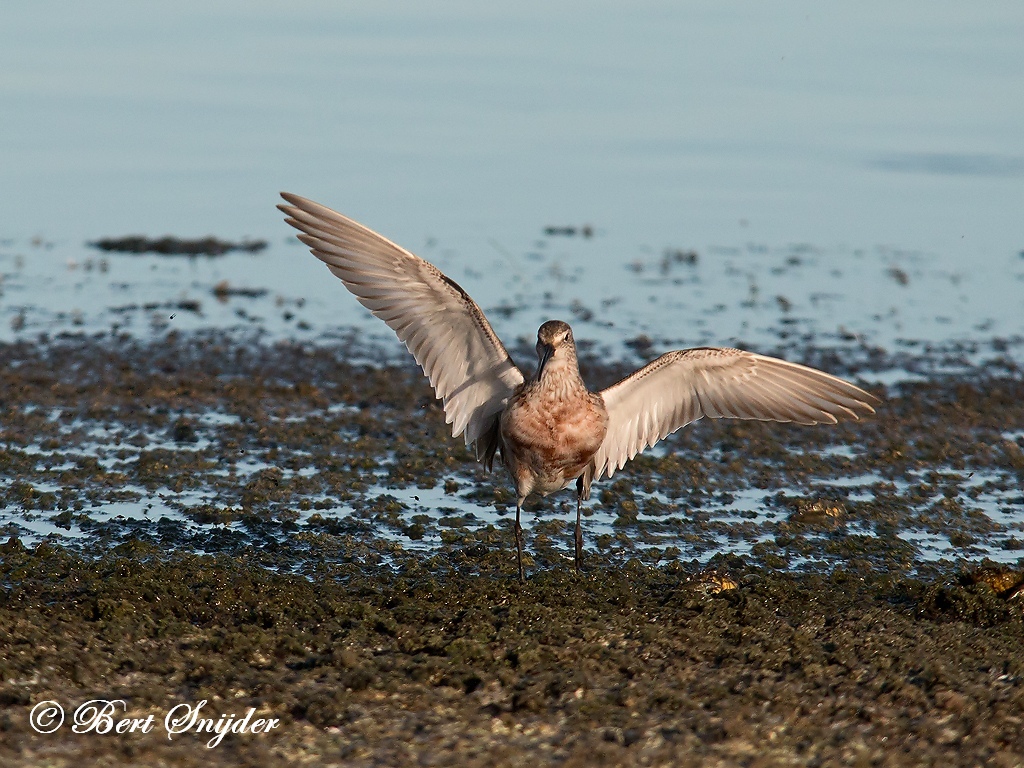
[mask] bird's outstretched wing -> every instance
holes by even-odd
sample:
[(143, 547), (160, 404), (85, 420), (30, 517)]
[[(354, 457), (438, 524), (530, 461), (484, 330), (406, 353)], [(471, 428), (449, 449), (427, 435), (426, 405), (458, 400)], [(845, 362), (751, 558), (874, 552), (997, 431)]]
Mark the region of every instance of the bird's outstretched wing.
[(640, 452), (689, 423), (704, 417), (750, 419), (804, 424), (833, 423), (845, 418), (855, 419), (874, 411), (872, 404), (879, 402), (876, 397), (839, 378), (802, 365), (731, 348), (696, 348), (667, 353), (600, 393), (610, 416), (607, 434), (595, 457), (595, 479), (612, 475)]
[(395, 331), (419, 363), (442, 403), (455, 437), (464, 433), (466, 445), (475, 445), (477, 456), (492, 458), (498, 414), (524, 378), (478, 306), (463, 289), (434, 266), (360, 224), (324, 206), (296, 195), (281, 193), (289, 205), (277, 206), (287, 215), (286, 222), (302, 232), (297, 237), (335, 274), (363, 305)]

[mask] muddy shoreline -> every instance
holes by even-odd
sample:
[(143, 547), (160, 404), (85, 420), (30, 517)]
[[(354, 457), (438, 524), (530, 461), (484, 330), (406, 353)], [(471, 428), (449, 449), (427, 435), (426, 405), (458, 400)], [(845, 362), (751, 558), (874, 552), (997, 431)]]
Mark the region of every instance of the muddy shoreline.
[[(543, 571), (521, 586), (506, 573), (434, 573), (415, 558), (398, 569), (372, 567), (342, 580), (275, 574), (240, 558), (164, 555), (154, 551), (116, 551), (94, 562), (45, 544), (30, 552), (10, 542), (3, 547), (0, 620), (4, 649), (0, 678), (0, 755), (5, 765), (141, 764), (154, 765), (242, 764), (431, 765), (605, 765), (1017, 765), (1023, 757), (1024, 670), (1019, 652), (1024, 626), (1020, 601), (1000, 598), (988, 584), (931, 583), (885, 574), (868, 577), (837, 571), (825, 576), (773, 572), (721, 557), (714, 579), (678, 567), (612, 566), (577, 577), (566, 567)], [(208, 701), (208, 713), (241, 713), (251, 706), (282, 723), (273, 734), (231, 735), (211, 750), (199, 734), (185, 733), (169, 742), (161, 733), (36, 735), (27, 724), (30, 707), (48, 699), (72, 708), (92, 698), (123, 699), (131, 716), (163, 715), (182, 702)]]
[[(1024, 677), (1020, 653), (1024, 608), (1019, 586), (1024, 451), (1011, 426), (1024, 423), (1024, 382), (1011, 362), (887, 387), (868, 385), (886, 400), (876, 419), (829, 430), (776, 430), (758, 424), (700, 423), (596, 489), (586, 518), (586, 571), (573, 574), (565, 500), (546, 499), (526, 516), (530, 579), (522, 586), (514, 578), (506, 480), (483, 472), (450, 434), (416, 369), (352, 364), (373, 351), (170, 334), (156, 341), (82, 337), (0, 346), (0, 498), (6, 511), (0, 557), (0, 758), (4, 765), (140, 764), (535, 765), (1018, 765), (1024, 761)], [(282, 722), (272, 733), (229, 735), (213, 750), (200, 735), (71, 733), (37, 734), (27, 720), (33, 705), (52, 699), (68, 709), (95, 698), (124, 700), (130, 717), (163, 716), (176, 705), (206, 700), (209, 713), (242, 715), (249, 708)], [(824, 348), (798, 358), (854, 378), (901, 363), (871, 351), (846, 359)], [(589, 360), (583, 373), (596, 387), (613, 381), (623, 370)], [(938, 557), (915, 542), (930, 536), (949, 541)]]

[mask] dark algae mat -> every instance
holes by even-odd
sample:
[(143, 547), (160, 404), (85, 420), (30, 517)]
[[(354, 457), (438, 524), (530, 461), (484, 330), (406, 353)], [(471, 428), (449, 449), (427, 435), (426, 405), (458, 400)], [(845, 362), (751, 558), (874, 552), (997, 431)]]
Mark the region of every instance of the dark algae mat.
[[(46, 543), (30, 551), (12, 542), (4, 546), (2, 564), (0, 699), (0, 758), (4, 765), (537, 765), (1017, 765), (1024, 754), (1021, 601), (1000, 596), (989, 583), (930, 582), (884, 574), (856, 575), (838, 569), (827, 575), (774, 572), (722, 558), (717, 571), (691, 575), (683, 566), (607, 565), (578, 577), (564, 566), (538, 573), (522, 586), (506, 572), (436, 574), (414, 558), (396, 568), (375, 567), (341, 579), (276, 574), (241, 558), (162, 554), (150, 547), (125, 547), (89, 561)], [(214, 747), (206, 746), (217, 734), (192, 730), (169, 734), (164, 721), (174, 708), (204, 701), (209, 719), (248, 712), (281, 721), (271, 732), (229, 733)], [(72, 710), (93, 699), (123, 700), (115, 718), (154, 718), (150, 733), (70, 733)], [(64, 727), (48, 736), (31, 730), (29, 710), (47, 700), (69, 709)]]
[[(584, 572), (571, 569), (572, 494), (532, 502), (526, 509), (527, 583), (515, 580), (508, 481), (482, 471), (448, 429), (416, 369), (374, 362), (372, 350), (172, 335), (150, 342), (88, 336), (0, 346), (0, 765), (666, 765), (1018, 765), (1024, 762), (1024, 594), (1021, 583), (1024, 382), (1012, 362), (926, 374), (889, 386), (871, 383), (899, 362), (874, 353), (842, 358), (811, 348), (791, 358), (855, 379), (885, 399), (875, 418), (834, 428), (803, 429), (740, 423), (698, 423), (595, 488), (584, 522)], [(590, 360), (583, 374), (594, 387), (614, 381), (621, 371)]]

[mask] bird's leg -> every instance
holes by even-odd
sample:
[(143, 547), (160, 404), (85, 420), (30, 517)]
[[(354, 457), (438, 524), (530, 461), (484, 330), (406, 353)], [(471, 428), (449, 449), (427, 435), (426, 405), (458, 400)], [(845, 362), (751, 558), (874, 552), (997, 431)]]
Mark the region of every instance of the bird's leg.
[(582, 558), (583, 540), (581, 521), (581, 511), (583, 496), (583, 478), (581, 477), (577, 483), (577, 512), (574, 536), (575, 546), (575, 569), (577, 573), (580, 571)]
[(520, 582), (525, 582), (522, 558), (522, 529), (520, 519), (522, 503), (523, 499), (518, 499), (516, 509), (516, 517), (514, 525), (514, 535), (516, 544), (517, 554), (518, 573)]

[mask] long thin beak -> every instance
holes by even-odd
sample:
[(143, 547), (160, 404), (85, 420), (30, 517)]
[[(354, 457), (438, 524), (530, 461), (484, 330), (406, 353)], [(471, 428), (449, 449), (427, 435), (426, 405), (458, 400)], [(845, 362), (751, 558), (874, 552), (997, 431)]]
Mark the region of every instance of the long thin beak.
[(544, 367), (553, 354), (554, 350), (552, 346), (546, 344), (541, 347), (536, 377), (539, 380), (543, 372)]

